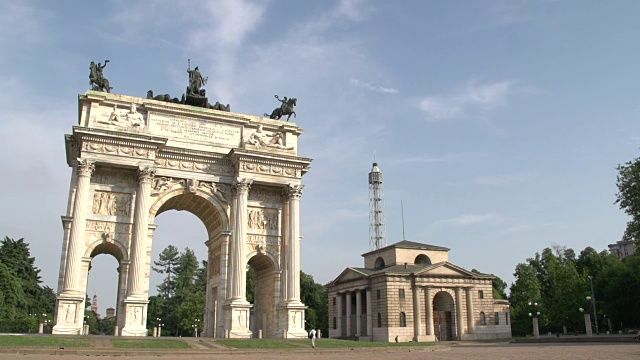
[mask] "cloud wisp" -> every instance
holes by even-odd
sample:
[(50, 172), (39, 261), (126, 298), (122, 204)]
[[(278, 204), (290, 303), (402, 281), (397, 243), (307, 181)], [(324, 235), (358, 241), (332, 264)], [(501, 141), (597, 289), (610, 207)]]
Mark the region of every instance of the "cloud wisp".
[(477, 84), (471, 83), (457, 93), (450, 95), (439, 95), (427, 96), (420, 101), (419, 106), (426, 116), (427, 120), (432, 121), (440, 121), (460, 118), (464, 118), (475, 115), (483, 115), (497, 108), (506, 106), (508, 98), (514, 90), (513, 81), (502, 81), (498, 82), (485, 84)]
[(366, 89), (370, 91), (376, 92), (384, 94), (395, 94), (399, 92), (397, 89), (386, 87), (371, 84), (371, 83), (361, 81), (357, 79), (353, 78), (349, 81), (353, 86), (360, 87)]

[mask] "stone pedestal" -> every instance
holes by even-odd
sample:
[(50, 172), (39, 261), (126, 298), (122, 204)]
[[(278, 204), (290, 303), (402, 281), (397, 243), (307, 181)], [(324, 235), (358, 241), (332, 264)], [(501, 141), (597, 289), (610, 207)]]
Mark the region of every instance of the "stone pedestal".
[(38, 328), (38, 332), (39, 334), (43, 334), (44, 332), (44, 323), (40, 322)]
[(56, 313), (55, 324), (56, 324), (52, 330), (52, 334), (81, 335), (83, 327), (83, 311), (85, 298), (77, 296), (68, 296), (64, 294), (60, 294), (57, 299), (58, 304)]
[(307, 307), (303, 305), (292, 305), (288, 304), (278, 309), (279, 323), (279, 329), (278, 334), (282, 334), (282, 338), (307, 338), (308, 334), (305, 328), (305, 311)]
[(592, 336), (593, 334), (591, 324), (591, 319), (590, 314), (586, 313), (584, 313), (584, 318), (586, 333), (587, 336)]
[(539, 338), (539, 328), (538, 317), (533, 317), (533, 335), (536, 339)]
[(125, 325), (122, 329), (121, 336), (147, 336), (146, 320), (148, 300), (133, 300), (127, 299), (124, 300), (125, 318)]
[(252, 305), (248, 303), (229, 303), (223, 307), (225, 314), (225, 320), (226, 338), (252, 338), (252, 333), (249, 327), (250, 310)]

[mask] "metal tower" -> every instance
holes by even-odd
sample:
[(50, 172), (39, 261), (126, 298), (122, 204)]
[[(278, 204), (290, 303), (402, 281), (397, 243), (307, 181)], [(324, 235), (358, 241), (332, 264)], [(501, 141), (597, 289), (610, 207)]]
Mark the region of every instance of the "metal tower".
[(371, 172), (369, 174), (370, 213), (370, 227), (369, 231), (370, 235), (370, 250), (378, 250), (386, 245), (386, 237), (384, 225), (385, 218), (384, 213), (383, 191), (382, 187), (383, 179), (383, 173), (379, 170), (377, 162), (374, 162)]

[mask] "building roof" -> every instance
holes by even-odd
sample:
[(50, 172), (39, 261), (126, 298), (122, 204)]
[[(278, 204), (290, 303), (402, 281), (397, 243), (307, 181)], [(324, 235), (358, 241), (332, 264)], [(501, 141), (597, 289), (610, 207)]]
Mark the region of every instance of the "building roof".
[(402, 240), (402, 241), (389, 245), (385, 247), (362, 254), (363, 257), (372, 254), (392, 248), (405, 249), (423, 250), (440, 251), (449, 251), (449, 248), (432, 245), (414, 242), (406, 240)]
[(459, 276), (473, 278), (477, 278), (494, 279), (495, 275), (472, 272), (456, 265), (445, 261), (438, 263), (426, 265), (416, 265), (412, 264), (391, 266), (380, 269), (373, 269), (350, 267), (346, 268), (337, 278), (324, 286), (330, 286), (339, 283), (380, 275), (392, 275), (407, 276), (413, 274), (417, 276), (429, 276), (431, 271), (442, 267), (447, 268), (450, 272), (449, 276)]

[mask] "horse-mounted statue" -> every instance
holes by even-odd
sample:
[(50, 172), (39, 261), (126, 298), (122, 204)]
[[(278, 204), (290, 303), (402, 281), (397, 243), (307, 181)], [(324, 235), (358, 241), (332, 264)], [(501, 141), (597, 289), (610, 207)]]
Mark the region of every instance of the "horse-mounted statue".
[(96, 65), (94, 61), (91, 61), (90, 66), (90, 75), (89, 75), (91, 90), (106, 92), (110, 93), (111, 88), (108, 79), (105, 78), (103, 74), (103, 70), (106, 66), (109, 60), (105, 60), (104, 64), (103, 66), (101, 62)]
[(282, 99), (279, 98), (278, 95), (274, 95), (276, 99), (281, 102), (281, 107), (274, 109), (270, 115), (265, 112), (264, 117), (268, 117), (271, 119), (281, 119), (281, 116), (288, 115), (287, 120), (285, 121), (289, 121), (291, 115), (293, 114), (295, 119), (296, 115), (294, 108), (297, 104), (297, 98), (287, 98), (286, 96)]

